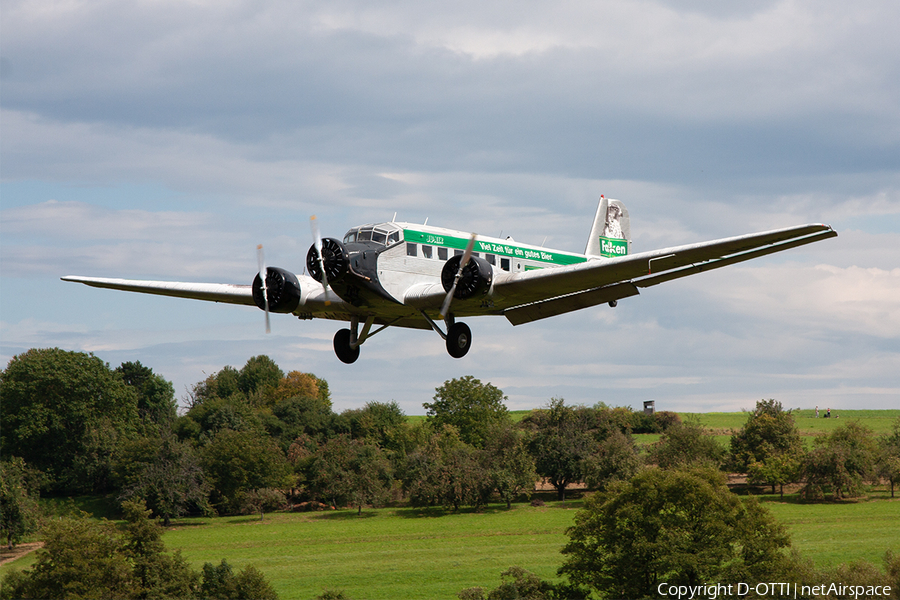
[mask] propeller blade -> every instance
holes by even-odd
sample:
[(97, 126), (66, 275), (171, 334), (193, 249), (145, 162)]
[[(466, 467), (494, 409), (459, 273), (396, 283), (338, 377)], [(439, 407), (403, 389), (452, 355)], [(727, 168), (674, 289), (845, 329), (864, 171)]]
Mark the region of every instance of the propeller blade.
[(261, 243), (257, 247), (259, 274), (261, 282), (261, 289), (264, 301), (265, 321), (265, 327), (266, 333), (271, 333), (268, 297), (266, 285), (267, 270), (265, 266), (263, 247)]
[(329, 298), (329, 289), (322, 250), (323, 246), (316, 216), (312, 215), (310, 219), (310, 224), (315, 246), (322, 275), (322, 283), (326, 298), (325, 302), (325, 306), (329, 306), (331, 302)]
[(471, 257), (474, 246), (476, 235), (473, 233), (470, 238), (463, 255), (460, 261), (460, 265), (452, 285), (445, 298), (439, 316), (440, 319), (444, 319), (449, 313), (449, 308), (458, 283), (462, 275), (464, 269)]

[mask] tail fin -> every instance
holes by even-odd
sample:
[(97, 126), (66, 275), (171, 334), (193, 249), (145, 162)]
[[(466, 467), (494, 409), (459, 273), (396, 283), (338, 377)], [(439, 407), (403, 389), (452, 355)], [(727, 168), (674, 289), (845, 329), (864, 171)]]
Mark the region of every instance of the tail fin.
[(630, 221), (627, 209), (621, 201), (607, 198), (601, 196), (591, 232), (585, 251), (585, 255), (603, 257), (615, 257), (628, 255), (630, 249)]

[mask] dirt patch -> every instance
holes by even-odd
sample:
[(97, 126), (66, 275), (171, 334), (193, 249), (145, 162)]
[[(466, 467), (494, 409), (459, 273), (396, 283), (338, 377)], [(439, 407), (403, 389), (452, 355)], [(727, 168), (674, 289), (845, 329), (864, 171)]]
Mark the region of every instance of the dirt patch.
[(15, 560), (32, 552), (44, 546), (44, 542), (33, 542), (31, 543), (18, 544), (11, 550), (4, 545), (0, 550), (0, 565), (2, 565)]

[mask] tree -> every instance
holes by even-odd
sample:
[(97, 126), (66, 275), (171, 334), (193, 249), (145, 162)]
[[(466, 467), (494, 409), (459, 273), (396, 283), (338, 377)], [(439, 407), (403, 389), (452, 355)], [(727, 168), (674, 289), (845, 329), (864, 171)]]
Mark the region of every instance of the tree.
[[(755, 410), (749, 414), (746, 422), (740, 430), (732, 434), (730, 442), (730, 454), (733, 467), (740, 472), (747, 473), (753, 463), (765, 463), (768, 458), (783, 455), (797, 460), (802, 454), (803, 448), (799, 433), (790, 410), (784, 410), (780, 402), (773, 399), (757, 401)], [(765, 480), (772, 484), (774, 493), (775, 481)]]
[(260, 571), (250, 564), (235, 576), (231, 567), (224, 558), (219, 565), (215, 566), (210, 563), (205, 563), (202, 568), (202, 582), (199, 596), (202, 598), (212, 600), (244, 600), (248, 599), (261, 600), (277, 600), (277, 594)]
[(171, 518), (183, 515), (192, 508), (207, 510), (210, 489), (195, 449), (187, 442), (182, 442), (170, 431), (163, 429), (157, 437), (144, 437), (133, 440), (125, 445), (119, 455), (117, 471), (121, 481), (121, 500), (139, 498), (146, 502), (150, 509), (163, 519), (166, 526), (170, 524)]
[(260, 520), (264, 520), (264, 513), (276, 510), (285, 506), (287, 501), (285, 494), (277, 489), (267, 488), (261, 488), (245, 492), (241, 497), (241, 508), (242, 512), (247, 514), (254, 513), (260, 513)]
[(177, 415), (177, 402), (175, 401), (174, 388), (171, 382), (156, 374), (149, 368), (142, 365), (138, 360), (134, 362), (124, 362), (114, 371), (121, 376), (124, 383), (135, 390), (138, 398), (137, 405), (139, 414), (158, 424), (173, 422)]
[(491, 431), (482, 454), (484, 466), (493, 487), (510, 509), (513, 500), (524, 493), (530, 496), (538, 477), (534, 461), (528, 451), (523, 434), (507, 424), (497, 427)]
[(379, 504), (388, 498), (393, 478), (390, 462), (376, 445), (342, 435), (325, 441), (318, 449), (309, 464), (307, 477), (311, 490), (316, 497), (328, 500), (336, 505), (349, 504), (357, 507), (360, 514), (364, 504)]
[(584, 481), (589, 488), (602, 490), (615, 481), (630, 479), (641, 467), (641, 459), (637, 448), (631, 436), (617, 430), (612, 432), (601, 442), (595, 446), (593, 451), (583, 459), (582, 469)]
[(711, 466), (717, 468), (722, 464), (725, 455), (725, 451), (712, 435), (707, 433), (698, 420), (694, 419), (673, 425), (664, 433), (659, 441), (650, 448), (648, 461), (662, 468), (675, 468), (691, 466)]
[(116, 447), (133, 435), (138, 421), (137, 394), (105, 363), (91, 354), (54, 349), (32, 349), (13, 358), (0, 376), (0, 393), (3, 399), (3, 434), (0, 452), (4, 456), (20, 456), (31, 466), (45, 472), (50, 490), (98, 493), (109, 488), (113, 453)]
[(136, 588), (133, 598), (188, 598), (193, 597), (198, 587), (199, 577), (190, 567), (178, 550), (174, 555), (168, 555), (162, 541), (160, 527), (149, 519), (151, 512), (140, 499), (122, 503), (126, 523), (123, 539), (123, 553), (131, 563), (133, 575), (132, 586)]
[(772, 487), (772, 492), (775, 493), (775, 486), (778, 485), (781, 499), (783, 499), (784, 485), (799, 480), (805, 454), (800, 451), (791, 451), (786, 453), (768, 455), (760, 462), (753, 461), (749, 465), (747, 471), (749, 481), (753, 483), (760, 482), (768, 482)]
[(39, 509), (37, 504), (39, 475), (27, 467), (23, 459), (16, 457), (0, 461), (0, 536), (4, 537), (10, 549), (24, 537), (37, 529), (39, 520)]
[(271, 395), (284, 377), (284, 373), (272, 359), (264, 354), (249, 358), (238, 374), (238, 389), (255, 405), (267, 403), (266, 395)]
[(753, 497), (744, 502), (727, 489), (725, 475), (710, 468), (686, 470), (666, 470), (651, 467), (640, 472), (628, 482), (615, 483), (606, 491), (591, 495), (567, 532), (569, 541), (562, 551), (566, 558), (558, 573), (567, 575), (571, 582), (593, 588), (606, 597), (625, 598), (654, 597), (661, 582), (671, 585), (702, 585), (709, 582), (731, 582), (769, 581), (768, 575), (783, 571), (783, 556), (779, 550), (789, 545), (789, 540), (783, 529)]
[(580, 588), (562, 583), (556, 584), (542, 580), (535, 574), (521, 567), (514, 566), (501, 573), (501, 586), (491, 591), (485, 596), (482, 588), (469, 588), (458, 593), (457, 597), (463, 600), (582, 600), (587, 598), (589, 593)]
[(449, 509), (457, 510), (463, 505), (482, 506), (494, 488), (479, 458), (479, 451), (461, 440), (457, 431), (453, 426), (445, 425), (438, 431), (432, 431), (427, 440), (407, 455), (402, 471), (404, 489), (409, 495), (410, 503), (415, 506), (426, 506), (441, 505)]
[(479, 448), (484, 446), (488, 430), (496, 424), (508, 419), (508, 411), (504, 403), (507, 398), (503, 395), (502, 391), (489, 383), (485, 384), (470, 375), (459, 379), (447, 380), (437, 389), (432, 403), (423, 403), (427, 411), (427, 420), (437, 429), (444, 425), (453, 425), (459, 432), (460, 438), (466, 443)]
[(524, 419), (523, 424), (529, 433), (528, 447), (535, 461), (537, 472), (541, 477), (545, 477), (556, 489), (560, 501), (564, 501), (566, 487), (571, 483), (578, 481), (583, 477), (584, 461), (591, 453), (595, 442), (588, 427), (589, 409), (577, 409), (565, 405), (564, 399), (552, 398), (547, 408), (534, 411)]
[(331, 411), (331, 399), (327, 382), (310, 373), (304, 373), (296, 370), (290, 372), (280, 380), (272, 394), (273, 400), (277, 402), (296, 397), (317, 398)]
[(395, 444), (393, 439), (395, 430), (405, 424), (406, 417), (402, 410), (396, 402), (387, 403), (377, 402), (367, 402), (362, 409), (349, 409), (340, 414), (349, 425), (352, 437), (358, 439), (367, 439), (384, 449), (394, 449)]
[(242, 501), (240, 495), (246, 492), (263, 488), (290, 488), (292, 483), (290, 466), (283, 452), (273, 440), (252, 433), (222, 430), (215, 437), (201, 452), (201, 463), (213, 488), (212, 499), (218, 508), (228, 512), (240, 510)]
[(124, 544), (114, 525), (105, 521), (97, 522), (83, 515), (75, 518), (67, 517), (50, 521), (44, 531), (44, 547), (36, 552), (36, 561), (32, 569), (23, 572), (19, 578), (4, 581), (3, 594), (9, 598), (53, 598), (62, 600), (87, 598), (106, 599), (130, 598), (134, 593), (131, 564), (124, 550)]
[(891, 496), (893, 499), (895, 486), (900, 480), (900, 417), (894, 421), (891, 433), (883, 436), (879, 439), (879, 456), (877, 466), (878, 472), (878, 476), (888, 480), (890, 485)]
[(854, 421), (841, 425), (828, 434), (818, 436), (814, 442), (815, 447), (807, 456), (802, 469), (802, 477), (807, 482), (802, 492), (806, 498), (820, 498), (829, 491), (835, 499), (859, 495), (865, 482), (876, 482), (877, 475), (878, 448), (870, 430)]
[(304, 434), (321, 439), (328, 437), (336, 431), (335, 415), (332, 411), (330, 401), (324, 400), (320, 397), (306, 396), (293, 396), (277, 402), (271, 411), (277, 422), (270, 422), (267, 426), (270, 432), (284, 441), (291, 441)]

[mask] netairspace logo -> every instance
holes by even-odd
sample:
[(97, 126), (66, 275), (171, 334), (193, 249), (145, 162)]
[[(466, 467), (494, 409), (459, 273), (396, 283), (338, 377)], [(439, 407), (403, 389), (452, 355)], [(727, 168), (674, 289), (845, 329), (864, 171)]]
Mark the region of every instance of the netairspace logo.
[(712, 600), (723, 597), (745, 596), (752, 591), (759, 597), (784, 598), (794, 598), (827, 595), (852, 599), (891, 596), (892, 586), (858, 586), (835, 583), (810, 586), (793, 583), (771, 583), (744, 584), (710, 584), (698, 586), (670, 585), (664, 582), (658, 586), (657, 591), (660, 596), (675, 598), (679, 600), (705, 599)]

